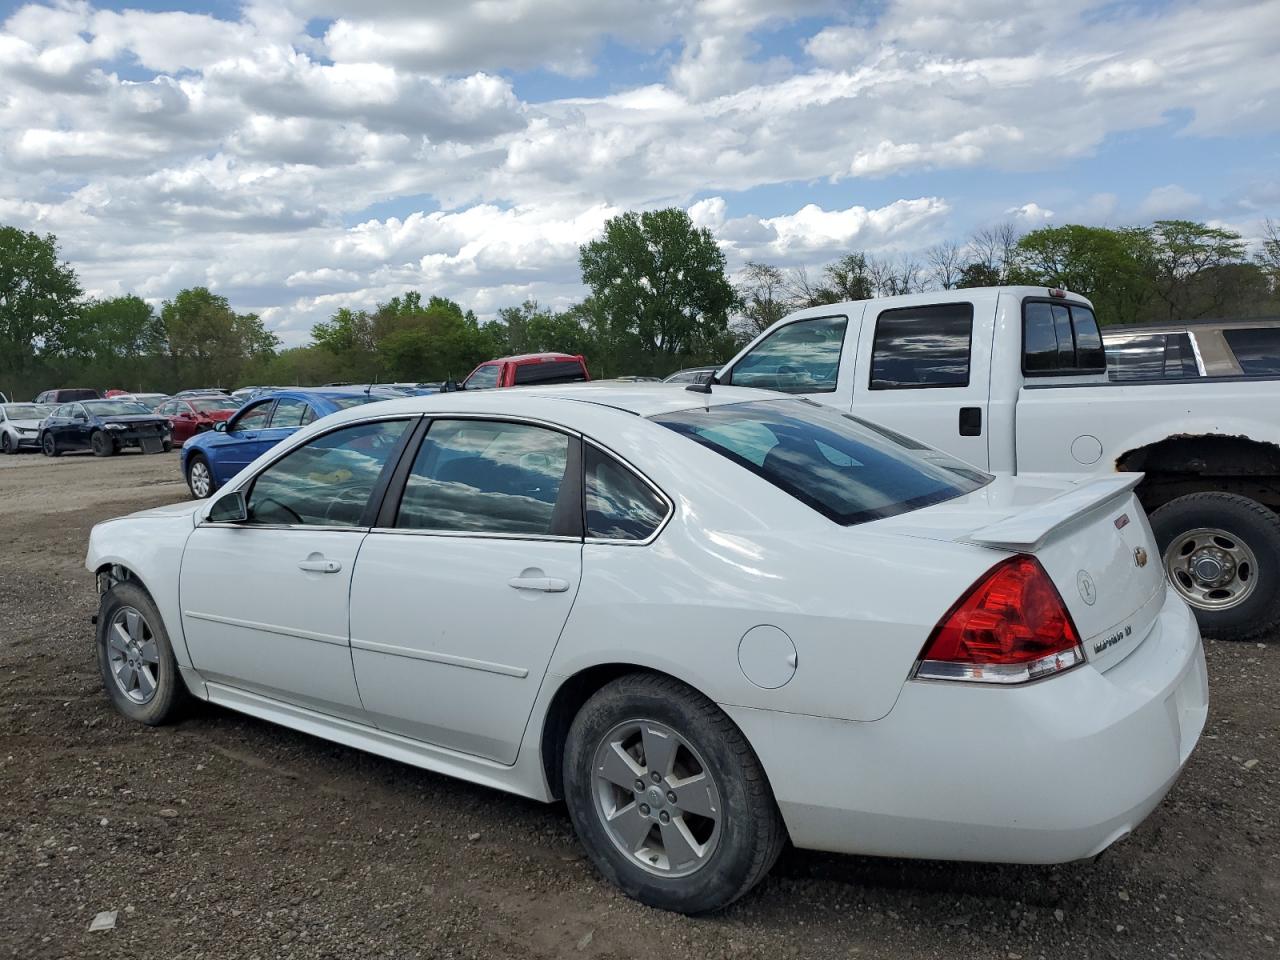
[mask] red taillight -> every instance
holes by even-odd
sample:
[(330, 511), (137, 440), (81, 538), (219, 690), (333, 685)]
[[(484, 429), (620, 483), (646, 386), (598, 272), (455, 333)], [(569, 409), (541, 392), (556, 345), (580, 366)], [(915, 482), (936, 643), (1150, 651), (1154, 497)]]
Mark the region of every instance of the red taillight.
[(1014, 684), (1065, 670), (1085, 660), (1078, 632), (1054, 584), (1034, 556), (1018, 555), (1001, 562), (966, 592), (938, 624), (922, 650), (915, 676), (925, 679), (951, 679)]

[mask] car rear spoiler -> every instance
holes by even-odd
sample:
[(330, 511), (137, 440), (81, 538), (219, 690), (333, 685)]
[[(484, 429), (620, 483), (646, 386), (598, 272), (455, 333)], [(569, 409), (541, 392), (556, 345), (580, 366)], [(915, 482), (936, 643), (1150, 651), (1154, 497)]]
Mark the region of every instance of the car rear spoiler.
[(974, 531), (959, 539), (979, 545), (1021, 551), (1035, 551), (1056, 528), (1068, 524), (1104, 504), (1133, 490), (1144, 477), (1144, 473), (1124, 473), (1083, 482), (1078, 486), (1036, 506)]

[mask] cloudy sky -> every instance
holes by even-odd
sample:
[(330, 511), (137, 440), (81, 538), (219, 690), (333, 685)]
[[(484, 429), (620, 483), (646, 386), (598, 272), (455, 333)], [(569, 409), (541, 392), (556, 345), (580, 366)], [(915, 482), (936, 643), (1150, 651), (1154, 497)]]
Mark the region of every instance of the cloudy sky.
[(365, 306), (410, 288), (451, 296), (485, 316), (528, 297), (563, 306), (579, 298), (576, 248), (620, 210), (677, 204), (715, 232), (735, 269), (748, 259), (817, 266), (852, 248), (902, 255), (1000, 220), (1120, 224), (1180, 215), (1228, 224), (1253, 237), (1263, 217), (1280, 215), (1280, 0), (1085, 2), (1074, 0), (788, 0), (360, 0), (148, 0), (124, 4), (57, 1), (23, 5), (0, 2), (0, 222), (56, 234), (89, 291), (99, 296), (135, 292), (158, 303), (183, 287), (204, 284), (229, 297), (237, 310), (258, 310), (289, 345), (305, 342), (310, 325), (342, 306)]

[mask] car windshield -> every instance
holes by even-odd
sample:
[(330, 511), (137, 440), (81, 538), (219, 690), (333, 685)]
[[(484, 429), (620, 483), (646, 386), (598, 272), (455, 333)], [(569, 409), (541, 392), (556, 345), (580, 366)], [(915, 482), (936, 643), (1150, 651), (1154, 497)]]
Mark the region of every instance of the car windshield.
[(52, 407), (40, 404), (24, 404), (10, 403), (3, 406), (7, 418), (14, 420), (38, 420), (49, 416)]
[(149, 415), (151, 411), (140, 403), (132, 401), (104, 400), (97, 401), (87, 401), (83, 404), (89, 412), (95, 415), (101, 416)]
[(189, 404), (198, 412), (207, 413), (240, 409), (241, 403), (231, 398), (209, 397), (202, 397), (189, 400)]
[(853, 525), (915, 510), (967, 494), (989, 483), (992, 477), (958, 460), (902, 436), (806, 399), (735, 403), (654, 416), (654, 421), (712, 450), (762, 478), (837, 523)]

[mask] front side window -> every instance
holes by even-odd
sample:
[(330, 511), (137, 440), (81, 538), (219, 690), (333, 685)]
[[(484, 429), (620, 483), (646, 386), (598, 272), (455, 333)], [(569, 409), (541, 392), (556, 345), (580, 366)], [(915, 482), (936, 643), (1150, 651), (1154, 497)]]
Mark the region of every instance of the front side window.
[(464, 383), (465, 389), (483, 389), (497, 387), (500, 370), (500, 364), (490, 364), (478, 367)]
[(1023, 301), (1023, 371), (1027, 374), (1071, 374), (1103, 371), (1106, 365), (1101, 336), (1093, 311), (1086, 306), (1060, 301)]
[(1224, 330), (1223, 335), (1245, 375), (1271, 375), (1280, 374), (1280, 329), (1274, 328), (1245, 328)]
[(593, 446), (587, 445), (584, 452), (585, 474), (585, 526), (587, 538), (616, 540), (646, 540), (660, 527), (668, 512), (668, 505), (644, 480), (614, 458)]
[(882, 312), (877, 319), (872, 349), (870, 389), (898, 389), (964, 387), (969, 383), (973, 306), (967, 302), (895, 309)]
[(553, 535), (568, 528), (579, 508), (576, 497), (564, 482), (569, 459), (570, 438), (562, 433), (526, 424), (478, 420), (436, 420), (431, 425), (408, 475), (396, 521), (398, 528), (492, 534)]
[(259, 430), (266, 427), (273, 402), (273, 400), (267, 400), (249, 407), (235, 419), (234, 424), (231, 428), (231, 432), (237, 432)]
[(992, 478), (937, 450), (914, 450), (851, 416), (806, 400), (756, 401), (694, 409), (653, 417), (654, 421), (715, 452), (843, 526), (866, 522), (918, 509), (962, 496), (985, 485)]
[(406, 419), (354, 425), (330, 432), (292, 451), (263, 471), (254, 481), (247, 498), (248, 523), (297, 525), (360, 526), (371, 495), (383, 470), (409, 424)]
[(270, 419), (270, 428), (291, 428), (301, 426), (304, 422), (303, 418), (307, 411), (307, 405), (304, 400), (293, 398), (279, 398)]
[(848, 318), (838, 316), (800, 320), (778, 328), (743, 356), (727, 375), (727, 382), (737, 386), (754, 387), (798, 394), (832, 392), (836, 390), (839, 364)]

